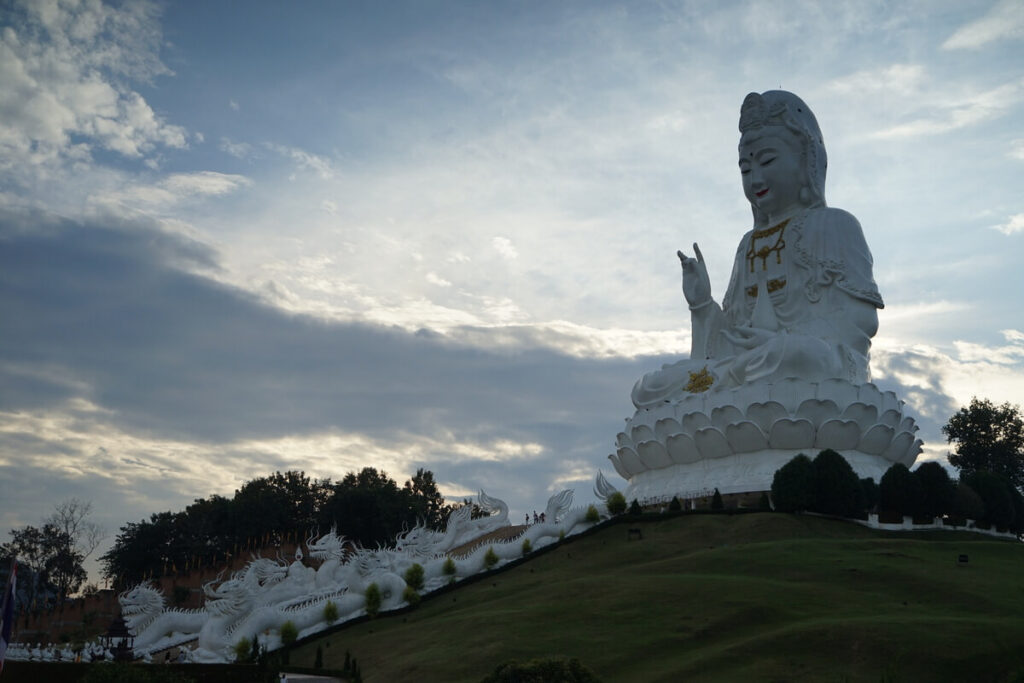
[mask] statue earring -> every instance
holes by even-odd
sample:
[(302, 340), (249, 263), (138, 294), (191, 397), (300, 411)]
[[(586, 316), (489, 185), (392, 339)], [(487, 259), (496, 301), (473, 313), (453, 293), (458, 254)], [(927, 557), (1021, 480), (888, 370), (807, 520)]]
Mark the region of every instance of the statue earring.
[(813, 195), (809, 186), (804, 185), (799, 191), (798, 198), (801, 204), (805, 206), (810, 206), (813, 202)]

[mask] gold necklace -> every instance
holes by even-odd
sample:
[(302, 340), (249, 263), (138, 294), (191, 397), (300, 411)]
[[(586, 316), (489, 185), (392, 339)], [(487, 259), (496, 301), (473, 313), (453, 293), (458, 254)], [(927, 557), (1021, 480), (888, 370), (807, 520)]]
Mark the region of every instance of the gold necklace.
[[(776, 262), (781, 265), (781, 252), (785, 247), (784, 234), (784, 230), (790, 220), (789, 218), (773, 227), (754, 231), (751, 236), (750, 248), (746, 255), (750, 265), (750, 272), (754, 273), (754, 263), (756, 258), (762, 258), (762, 269), (767, 270), (767, 258), (774, 251), (776, 255)], [(778, 233), (776, 240), (771, 246), (763, 246), (759, 249), (755, 249), (755, 244), (756, 240), (769, 237)]]

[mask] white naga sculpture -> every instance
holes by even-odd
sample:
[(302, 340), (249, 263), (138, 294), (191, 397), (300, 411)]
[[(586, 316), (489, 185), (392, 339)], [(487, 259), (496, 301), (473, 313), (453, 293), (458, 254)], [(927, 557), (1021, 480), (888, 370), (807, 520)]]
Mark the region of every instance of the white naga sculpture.
[(872, 276), (872, 258), (858, 221), (849, 213), (825, 205), (826, 151), (814, 114), (800, 98), (784, 90), (747, 95), (740, 112), (739, 166), (745, 194), (753, 210), (753, 228), (740, 239), (723, 303), (712, 300), (710, 281), (701, 251), (694, 242), (692, 257), (678, 251), (682, 269), (683, 291), (691, 313), (692, 344), (689, 358), (649, 373), (636, 383), (631, 396), (637, 411), (617, 438), (617, 452), (609, 457), (618, 473), (630, 482), (626, 498), (652, 499), (718, 488), (722, 493), (767, 490), (775, 471), (795, 455), (830, 448), (843, 454), (860, 475), (878, 478), (894, 461), (911, 465), (921, 449), (913, 420), (903, 414), (903, 402), (870, 383), (869, 350), (883, 302)]
[[(491, 532), (510, 526), (506, 504), (481, 492), (478, 500), (488, 516), (472, 520), (470, 506), (459, 508), (450, 515), (444, 533), (418, 525), (400, 536), (394, 548), (363, 549), (348, 542), (334, 530), (305, 542), (314, 566), (307, 565), (300, 547), (293, 561), (258, 558), (226, 580), (217, 579), (204, 586), (205, 603), (201, 610), (168, 609), (163, 595), (149, 583), (140, 584), (119, 597), (127, 626), (135, 637), (135, 655), (144, 658), (165, 649), (185, 644), (191, 662), (225, 662), (234, 659), (234, 646), (242, 639), (258, 638), (261, 646), (272, 649), (280, 646), (280, 626), (291, 621), (301, 638), (365, 613), (367, 587), (376, 583), (381, 595), (381, 610), (394, 609), (406, 604), (404, 573), (416, 562), (424, 569), (423, 594), (488, 569), (487, 553), (493, 551), (499, 565), (523, 556), (525, 539), (534, 550), (592, 526), (583, 507), (572, 508), (573, 492), (564, 491), (550, 498), (545, 513), (546, 523), (532, 525), (515, 538), (483, 543), (465, 555), (450, 555), (452, 551)], [(333, 603), (337, 617), (334, 623), (327, 620), (327, 603)]]

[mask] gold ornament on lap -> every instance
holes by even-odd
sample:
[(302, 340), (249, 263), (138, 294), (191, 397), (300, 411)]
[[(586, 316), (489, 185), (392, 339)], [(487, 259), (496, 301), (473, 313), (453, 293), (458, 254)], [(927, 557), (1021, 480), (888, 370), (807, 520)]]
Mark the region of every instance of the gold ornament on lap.
[(698, 372), (689, 372), (689, 381), (685, 388), (688, 393), (700, 393), (708, 390), (714, 382), (714, 378), (705, 366)]

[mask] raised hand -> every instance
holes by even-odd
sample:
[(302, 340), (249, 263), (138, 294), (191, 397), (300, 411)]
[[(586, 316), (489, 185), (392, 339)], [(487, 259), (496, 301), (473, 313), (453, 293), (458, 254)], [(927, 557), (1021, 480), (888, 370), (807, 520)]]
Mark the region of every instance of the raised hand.
[(698, 246), (695, 242), (693, 246), (695, 258), (688, 257), (681, 251), (676, 251), (682, 266), (682, 287), (685, 298), (692, 309), (711, 302), (711, 286), (704, 259)]

